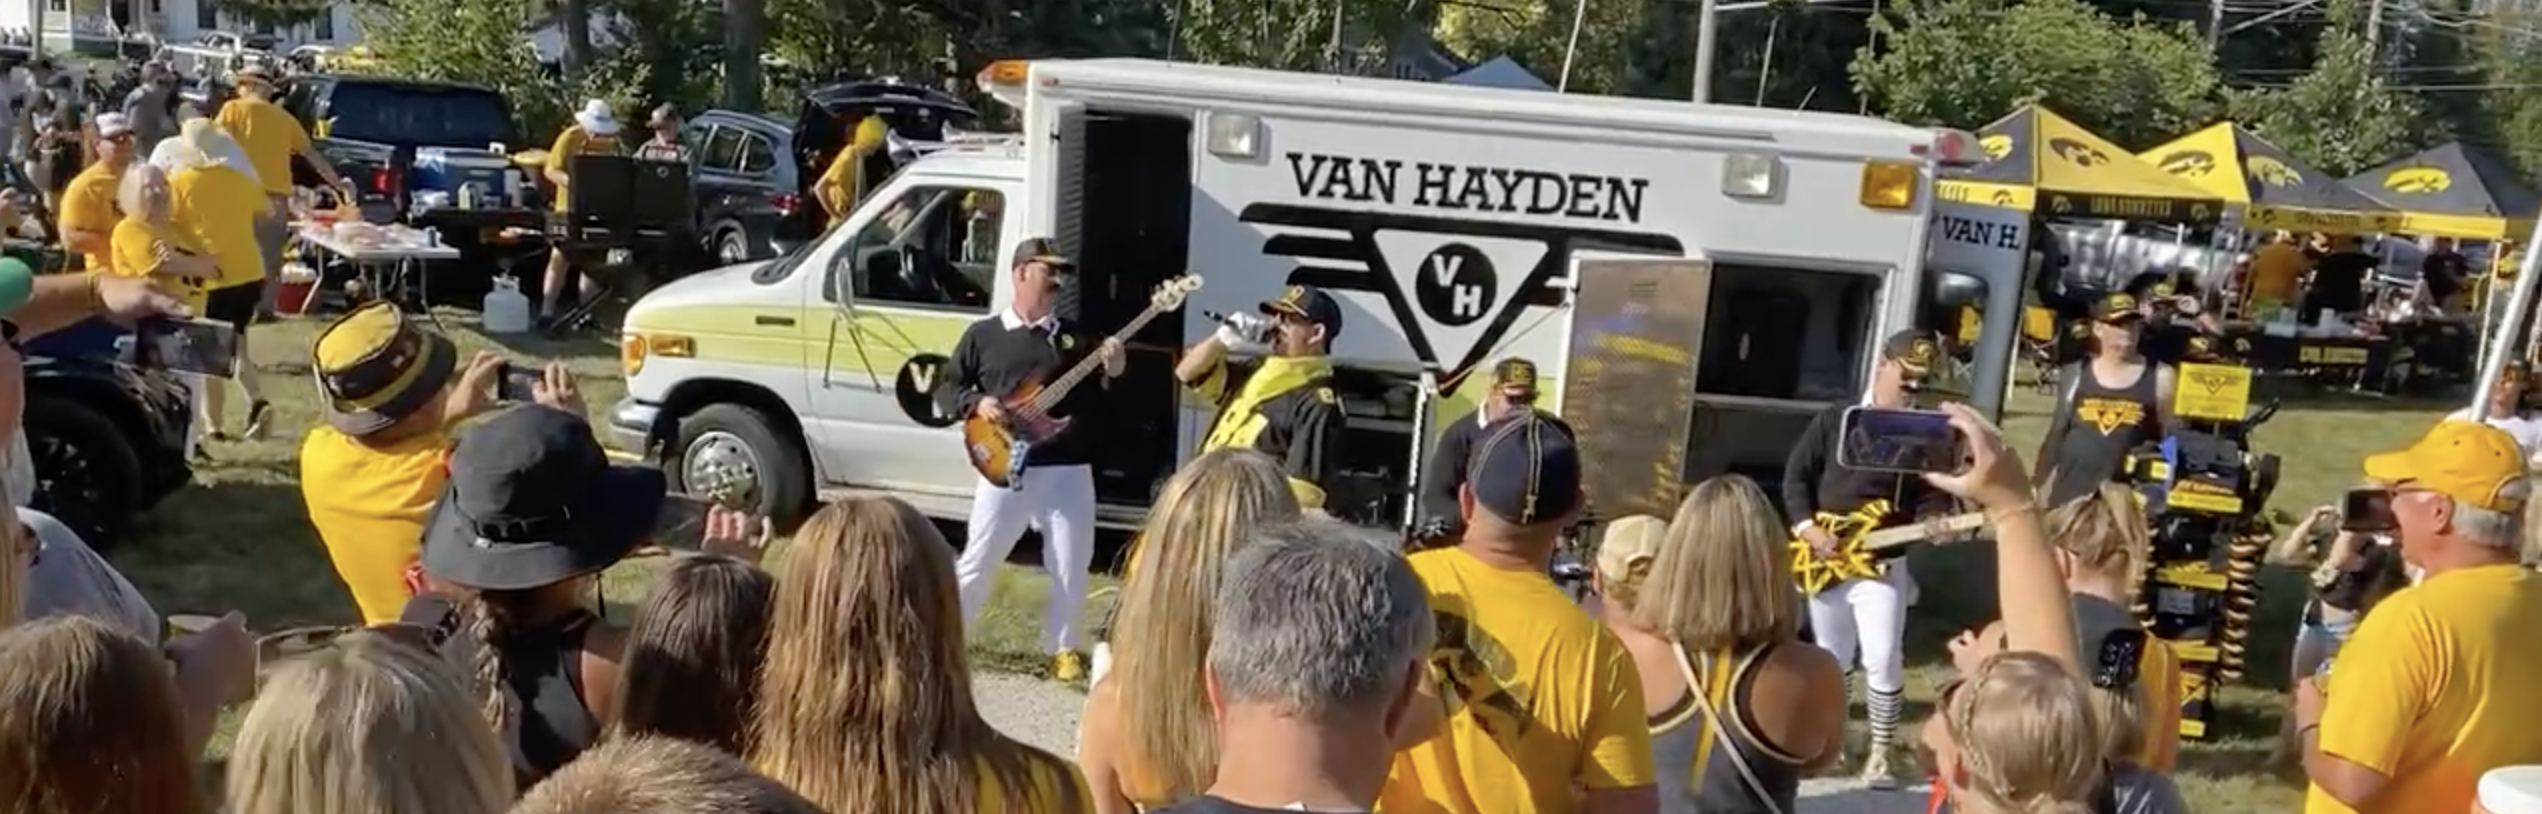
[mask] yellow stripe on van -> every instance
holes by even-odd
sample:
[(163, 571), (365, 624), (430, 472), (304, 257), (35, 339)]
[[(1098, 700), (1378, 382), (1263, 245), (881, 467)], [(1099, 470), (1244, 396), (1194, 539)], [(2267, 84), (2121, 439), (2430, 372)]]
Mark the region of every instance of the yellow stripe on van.
[[(641, 321), (627, 327), (630, 334), (687, 336), (694, 342), (694, 358), (702, 362), (760, 365), (782, 367), (851, 372), (894, 376), (910, 358), (923, 353), (950, 355), (963, 330), (986, 315), (857, 309), (852, 319), (825, 304), (813, 308), (715, 304), (661, 308), (644, 312)], [(791, 320), (793, 324), (765, 324), (772, 318)]]

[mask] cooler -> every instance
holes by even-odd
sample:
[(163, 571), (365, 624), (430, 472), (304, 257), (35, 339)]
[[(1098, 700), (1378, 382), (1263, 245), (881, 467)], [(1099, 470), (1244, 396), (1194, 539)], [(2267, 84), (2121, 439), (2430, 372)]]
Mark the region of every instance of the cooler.
[(417, 149), (409, 184), (410, 192), (439, 191), (449, 193), (456, 199), (462, 185), (475, 184), (480, 193), (490, 198), (502, 196), (506, 188), (505, 174), (514, 166), (508, 156), (482, 149), (425, 147)]

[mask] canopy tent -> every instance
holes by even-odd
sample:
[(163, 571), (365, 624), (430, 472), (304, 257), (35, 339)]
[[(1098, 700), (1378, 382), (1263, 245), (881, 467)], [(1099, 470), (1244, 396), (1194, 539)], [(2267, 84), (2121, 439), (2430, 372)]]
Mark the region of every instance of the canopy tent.
[(1989, 161), (1974, 168), (1946, 172), (1939, 195), (1948, 200), (1986, 204), (2061, 217), (2212, 224), (2223, 215), (2223, 199), (2166, 173), (2044, 107), (2031, 104), (1981, 129), (1978, 134)]
[(1444, 78), (1442, 82), (1449, 84), (1524, 90), (1555, 90), (1555, 88), (1506, 55), (1501, 55), (1463, 72)]
[(2185, 136), (2139, 155), (2164, 171), (2245, 208), (2243, 224), (2246, 228), (2341, 234), (2373, 234), (2395, 231), (2400, 221), (2399, 212), (2300, 161), (2287, 152), (2234, 123), (2226, 121)]
[(2523, 183), (2505, 161), (2457, 142), (2450, 142), (2355, 175), (2344, 182), (2401, 212), (2400, 233), (2483, 240), (2522, 239), (2532, 231), (2537, 212), (2542, 210), (2542, 196)]

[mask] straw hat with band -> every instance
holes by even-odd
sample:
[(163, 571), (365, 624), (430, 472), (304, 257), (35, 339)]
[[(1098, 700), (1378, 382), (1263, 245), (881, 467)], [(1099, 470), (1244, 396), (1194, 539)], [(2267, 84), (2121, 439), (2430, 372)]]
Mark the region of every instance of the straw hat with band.
[(392, 304), (377, 301), (350, 312), (322, 329), (312, 347), (312, 363), (323, 398), (322, 411), (329, 424), (341, 432), (358, 437), (378, 432), (419, 411), (440, 396), (456, 370), (456, 350), (449, 340), (416, 327)]
[(623, 559), (651, 535), (666, 499), (667, 482), (658, 469), (612, 466), (584, 418), (544, 406), (518, 406), (497, 415), (463, 432), (450, 455), (448, 484), (426, 520), (421, 565), (428, 575), (469, 588), (500, 591), (535, 589), (601, 571)]

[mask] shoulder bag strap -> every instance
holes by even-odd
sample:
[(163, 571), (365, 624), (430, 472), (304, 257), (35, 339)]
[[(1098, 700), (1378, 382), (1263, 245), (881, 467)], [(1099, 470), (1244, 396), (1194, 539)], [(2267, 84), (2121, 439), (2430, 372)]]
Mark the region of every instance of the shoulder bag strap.
[(1720, 748), (1726, 754), (1748, 790), (1772, 814), (1785, 814), (1779, 803), (1768, 791), (1728, 734), (1727, 723), (1711, 703), (1707, 685), (1695, 669), (1684, 647), (1672, 642), (1671, 647), (1682, 676), (1689, 686), (1689, 692), (1695, 699), (1699, 709), (1708, 721)]

